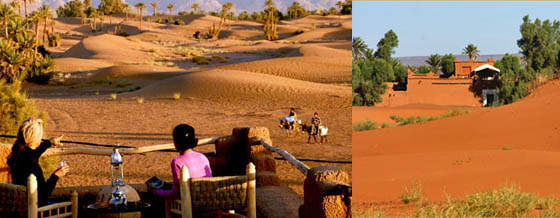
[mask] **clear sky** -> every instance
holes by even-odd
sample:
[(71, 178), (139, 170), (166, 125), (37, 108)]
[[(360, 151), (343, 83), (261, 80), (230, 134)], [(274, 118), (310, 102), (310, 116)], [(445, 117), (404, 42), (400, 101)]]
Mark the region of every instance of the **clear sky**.
[(467, 44), (472, 43), (476, 45), (482, 54), (492, 54), (519, 53), (517, 41), (521, 36), (519, 29), (523, 16), (529, 15), (533, 22), (536, 18), (542, 19), (560, 20), (560, 1), (524, 2), (514, 1), (510, 2), (502, 1), (486, 2), (482, 1), (470, 2), (461, 1), (453, 2), (436, 1), (428, 2), (403, 1), (399, 2), (372, 1), (353, 1), (353, 37), (360, 37), (367, 43), (370, 48), (376, 49), (376, 44), (388, 30), (393, 29), (399, 39), (399, 46), (395, 51), (394, 57), (411, 56), (426, 56), (434, 53), (443, 54), (451, 53), (460, 54), (462, 50)]

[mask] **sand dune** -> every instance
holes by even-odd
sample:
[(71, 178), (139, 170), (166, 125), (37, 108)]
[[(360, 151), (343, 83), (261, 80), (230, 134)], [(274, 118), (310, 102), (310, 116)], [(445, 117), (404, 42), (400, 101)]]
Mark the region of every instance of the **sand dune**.
[(131, 40), (124, 37), (108, 34), (102, 34), (104, 35), (95, 36), (86, 38), (81, 42), (71, 48), (63, 54), (63, 57), (69, 57), (89, 59), (103, 59), (107, 61), (111, 61), (117, 63), (136, 63), (144, 61), (150, 58), (148, 53), (141, 51), (156, 47), (152, 44), (136, 40)]
[(255, 73), (231, 70), (209, 70), (175, 77), (155, 83), (138, 91), (124, 95), (127, 96), (157, 97), (170, 98), (175, 93), (180, 93), (182, 97), (228, 103), (237, 103), (244, 102), (251, 105), (265, 104), (269, 105), (282, 105), (289, 104), (294, 105), (309, 106), (311, 105), (327, 107), (345, 107), (350, 100), (346, 93), (349, 91), (349, 87), (342, 87), (308, 82), (274, 76)]
[(330, 48), (321, 46), (311, 45), (304, 45), (299, 48), (298, 54), (304, 57), (295, 57), (279, 58), (246, 63), (235, 64), (223, 67), (225, 69), (241, 70), (279, 76), (308, 81), (324, 83), (351, 83), (351, 56), (350, 51)]
[(60, 71), (72, 73), (81, 72), (91, 71), (96, 70), (114, 65), (104, 60), (90, 59), (86, 59), (70, 57), (65, 57), (63, 58), (58, 58), (54, 59), (56, 69)]
[(442, 200), (446, 191), (456, 196), (485, 188), (494, 188), (508, 181), (521, 184), (524, 190), (540, 193), (560, 194), (560, 190), (553, 181), (557, 180), (560, 149), (558, 145), (560, 141), (560, 117), (556, 115), (560, 104), (560, 81), (556, 80), (542, 86), (529, 96), (513, 104), (495, 108), (486, 108), (464, 115), (413, 125), (362, 132), (352, 133), (354, 169), (353, 174), (361, 179), (355, 181), (357, 201), (362, 202), (397, 200), (403, 189), (402, 184), (410, 184), (411, 180), (417, 178), (424, 185), (426, 194), (433, 200)]
[(184, 73), (180, 69), (168, 67), (158, 66), (136, 65), (117, 65), (106, 68), (90, 77), (90, 80), (95, 81), (104, 80), (108, 78), (115, 79), (125, 79), (134, 82), (148, 80), (160, 80), (175, 76)]

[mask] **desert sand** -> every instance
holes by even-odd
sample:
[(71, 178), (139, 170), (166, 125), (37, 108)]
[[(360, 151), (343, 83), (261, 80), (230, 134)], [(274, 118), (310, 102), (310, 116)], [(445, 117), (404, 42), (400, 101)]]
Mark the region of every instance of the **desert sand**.
[(555, 182), (559, 174), (560, 152), (558, 145), (560, 141), (560, 119), (556, 114), (560, 98), (559, 92), (560, 81), (554, 80), (540, 87), (527, 97), (515, 103), (495, 108), (478, 109), (468, 114), (412, 125), (352, 133), (353, 159), (356, 163), (352, 173), (361, 179), (353, 181), (357, 191), (356, 202), (375, 207), (385, 208), (395, 214), (411, 209), (399, 201), (404, 186), (410, 186), (413, 181), (421, 182), (424, 196), (431, 201), (441, 201), (448, 198), (460, 199), (466, 194), (484, 190), (493, 189), (505, 184), (519, 185), (522, 191), (531, 192), (541, 196), (559, 196), (560, 189)]
[[(196, 40), (192, 36), (195, 31), (207, 31), (212, 24), (219, 22), (214, 16), (174, 16), (174, 20), (181, 19), (187, 23), (183, 26), (143, 22), (141, 34), (137, 27), (138, 21), (123, 21), (123, 16), (112, 17), (112, 26), (105, 17), (104, 32), (92, 34), (88, 25), (81, 25), (79, 18), (57, 18), (55, 30), (63, 35), (60, 48), (49, 48), (54, 57), (57, 69), (68, 75), (66, 79), (46, 86), (28, 84), (25, 91), (49, 117), (46, 131), (49, 136), (62, 135), (68, 140), (137, 146), (171, 143), (171, 128), (180, 123), (187, 123), (195, 127), (199, 138), (229, 135), (234, 127), (247, 126), (263, 126), (269, 128), (274, 145), (286, 150), (297, 157), (330, 160), (352, 160), (351, 124), (347, 121), (351, 119), (351, 16), (313, 16), (279, 23), (279, 41), (265, 42), (261, 24), (248, 21), (227, 21), (219, 40)], [(59, 186), (105, 185), (110, 184), (109, 157), (81, 155), (60, 156), (71, 166), (71, 174), (59, 180)], [(124, 156), (125, 182), (130, 183), (142, 183), (154, 175), (170, 181), (169, 163), (176, 153), (155, 152), (142, 155)], [(303, 135), (288, 138), (278, 126), (279, 118), (287, 115), (291, 106), (297, 109), (298, 117), (309, 123), (313, 113), (318, 112), (329, 131), (329, 142), (322, 144), (306, 144), (307, 137)], [(277, 166), (280, 178), (298, 193), (302, 194), (303, 175), (285, 161), (277, 160)], [(184, 52), (210, 57), (217, 56), (228, 59), (227, 63), (215, 63), (200, 66), (192, 61), (192, 56)], [(122, 28), (129, 36), (125, 37), (106, 33), (114, 28), (117, 23), (121, 23)], [(330, 164), (338, 166), (351, 173), (351, 164)], [(194, 150), (212, 152), (212, 146), (204, 146)], [(305, 33), (294, 36), (296, 29), (303, 29)], [(117, 93), (117, 100), (110, 100), (110, 93)], [(174, 101), (173, 94), (180, 94), (181, 98)], [(312, 162), (306, 162), (311, 167), (320, 165)], [(141, 97), (144, 103), (137, 103)], [(149, 17), (153, 21), (158, 17)]]

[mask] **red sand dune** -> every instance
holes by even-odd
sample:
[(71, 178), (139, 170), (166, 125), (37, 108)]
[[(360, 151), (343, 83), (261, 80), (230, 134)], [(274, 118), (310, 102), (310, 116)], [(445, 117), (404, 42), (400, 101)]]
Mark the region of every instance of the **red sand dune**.
[(560, 81), (553, 81), (535, 90), (533, 94), (513, 104), (495, 108), (486, 108), (464, 115), (414, 125), (352, 133), (353, 155), (353, 175), (360, 179), (354, 181), (356, 202), (375, 202), (398, 201), (404, 185), (410, 185), (413, 180), (419, 180), (424, 188), (424, 195), (431, 200), (444, 200), (447, 193), (453, 198), (460, 198), (466, 193), (498, 187), (508, 182), (520, 185), (523, 191), (534, 192), (541, 195), (560, 195), (560, 186), (556, 183), (560, 177), (560, 118), (557, 114), (560, 103)]

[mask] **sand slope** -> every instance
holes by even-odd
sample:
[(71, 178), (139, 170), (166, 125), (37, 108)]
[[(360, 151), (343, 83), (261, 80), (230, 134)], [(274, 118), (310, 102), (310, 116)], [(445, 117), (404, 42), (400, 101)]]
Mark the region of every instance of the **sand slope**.
[(351, 53), (350, 51), (314, 45), (304, 45), (299, 48), (299, 54), (304, 57), (292, 57), (280, 58), (244, 63), (235, 64), (223, 67), (227, 69), (242, 70), (291, 78), (308, 81), (324, 83), (351, 83)]
[(119, 63), (135, 63), (144, 61), (150, 57), (147, 53), (142, 51), (146, 49), (154, 48), (153, 44), (143, 42), (136, 40), (131, 40), (124, 37), (108, 34), (104, 34), (102, 35), (89, 37), (84, 39), (79, 43), (71, 48), (63, 54), (63, 57), (69, 57), (89, 59), (102, 59)]
[[(444, 191), (455, 196), (472, 192), (481, 188), (495, 187), (508, 181), (522, 184), (522, 189), (545, 194), (560, 194), (560, 190), (557, 185), (539, 180), (557, 180), (558, 168), (553, 166), (560, 166), (560, 146), (560, 117), (555, 114), (560, 104), (560, 81), (553, 81), (541, 87), (532, 94), (519, 102), (497, 108), (486, 108), (464, 115), (420, 124), (362, 132), (352, 133), (354, 169), (352, 173), (361, 179), (354, 182), (358, 201), (382, 201), (397, 200), (402, 190), (402, 184), (410, 184), (412, 179), (418, 179), (425, 185), (425, 193), (431, 200), (444, 200)], [(462, 168), (454, 167), (455, 163), (461, 163)]]
[(241, 71), (229, 70), (219, 70), (219, 69), (186, 74), (155, 83), (140, 90), (124, 96), (160, 97), (169, 98), (175, 93), (180, 93), (182, 97), (215, 101), (215, 102), (234, 103), (246, 102), (247, 104), (254, 105), (264, 104), (271, 105), (277, 104), (280, 105), (320, 105), (324, 107), (343, 107), (348, 104), (349, 99), (346, 93), (350, 90), (349, 87), (342, 87), (308, 82), (268, 75)]

